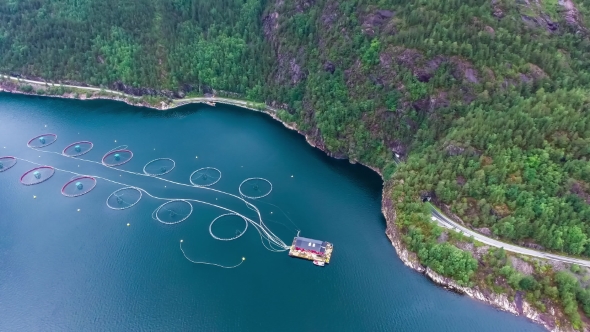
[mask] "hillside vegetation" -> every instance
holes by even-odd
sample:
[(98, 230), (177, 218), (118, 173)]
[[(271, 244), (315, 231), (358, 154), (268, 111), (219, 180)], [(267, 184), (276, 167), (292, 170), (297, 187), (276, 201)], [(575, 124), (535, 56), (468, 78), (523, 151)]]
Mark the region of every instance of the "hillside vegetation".
[[(479, 265), (472, 255), (440, 240), (441, 230), (430, 222), (428, 206), (421, 199), (430, 196), (435, 204), (457, 215), (467, 224), (494, 237), (555, 252), (590, 257), (590, 57), (590, 0), (341, 0), (20, 0), (0, 0), (0, 71), (53, 80), (64, 80), (127, 90), (137, 94), (163, 94), (169, 97), (214, 90), (238, 93), (245, 98), (285, 108), (280, 117), (295, 123), (333, 154), (357, 160), (382, 169), (387, 182), (395, 183), (392, 199), (409, 248), (418, 253), (422, 263), (465, 284), (473, 283)], [(512, 287), (529, 293), (539, 302), (544, 295), (563, 304), (576, 327), (581, 323), (576, 304), (590, 312), (590, 294), (581, 286), (572, 287), (568, 275), (554, 275), (543, 271), (522, 283), (512, 281)], [(496, 265), (487, 266), (507, 278), (515, 274)], [(398, 167), (394, 161), (396, 153), (403, 161)]]

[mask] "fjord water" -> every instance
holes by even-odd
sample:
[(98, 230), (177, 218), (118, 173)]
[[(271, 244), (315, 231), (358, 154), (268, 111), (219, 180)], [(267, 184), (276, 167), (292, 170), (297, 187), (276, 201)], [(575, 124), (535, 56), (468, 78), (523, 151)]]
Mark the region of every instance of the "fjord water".
[[(542, 331), (533, 323), (440, 288), (402, 264), (384, 233), (386, 224), (380, 210), (382, 182), (377, 174), (363, 167), (332, 159), (306, 143), (304, 138), (263, 114), (225, 106), (209, 107), (191, 105), (166, 112), (142, 109), (111, 101), (78, 101), (0, 94), (0, 155), (10, 155), (80, 173), (98, 175), (143, 188), (158, 197), (195, 197), (253, 215), (239, 200), (215, 192), (179, 186), (154, 179), (111, 170), (101, 166), (27, 149), (27, 140), (42, 133), (57, 133), (58, 142), (43, 149), (59, 152), (70, 143), (81, 140), (93, 141), (95, 148), (82, 158), (98, 161), (105, 152), (121, 144), (128, 145), (135, 157), (120, 169), (141, 172), (144, 163), (165, 156), (176, 161), (176, 169), (163, 177), (188, 184), (189, 175), (198, 168), (210, 166), (220, 169), (223, 177), (213, 188), (237, 194), (239, 182), (248, 177), (264, 177), (274, 184), (271, 195), (255, 202), (272, 229), (289, 245), (298, 228), (303, 236), (331, 241), (335, 248), (331, 263), (324, 268), (264, 249), (258, 234), (251, 226), (243, 237), (229, 243), (211, 239), (208, 230), (211, 219), (225, 212), (196, 203), (191, 218), (177, 225), (163, 225), (151, 218), (152, 212), (161, 202), (146, 196), (132, 209), (114, 212), (104, 204), (109, 194), (122, 186), (99, 180), (96, 188), (84, 197), (66, 198), (59, 191), (72, 175), (60, 172), (44, 183), (29, 187), (19, 184), (19, 177), (34, 165), (19, 160), (14, 168), (0, 173), (0, 331), (310, 331)], [(220, 219), (212, 228), (220, 236), (232, 236), (245, 225), (236, 218)], [(232, 270), (187, 262), (178, 247), (181, 238), (189, 258), (234, 266), (245, 256), (244, 264)]]

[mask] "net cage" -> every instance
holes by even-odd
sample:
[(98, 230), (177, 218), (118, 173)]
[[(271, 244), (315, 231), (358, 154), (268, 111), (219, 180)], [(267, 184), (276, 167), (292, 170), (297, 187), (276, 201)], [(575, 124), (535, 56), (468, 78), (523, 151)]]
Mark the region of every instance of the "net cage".
[(76, 176), (69, 181), (62, 187), (61, 192), (63, 196), (70, 197), (78, 197), (86, 194), (95, 188), (97, 182), (95, 178), (90, 176)]
[(264, 178), (246, 178), (239, 186), (239, 192), (243, 197), (251, 199), (257, 199), (265, 197), (269, 195), (272, 190), (272, 183)]
[(40, 148), (45, 147), (54, 143), (57, 139), (57, 135), (52, 133), (48, 133), (46, 134), (40, 135), (33, 138), (28, 141), (27, 146), (31, 148)]
[(33, 185), (41, 183), (46, 181), (54, 175), (55, 171), (54, 167), (48, 166), (41, 166), (32, 169), (28, 171), (21, 176), (20, 181), (23, 185)]
[(189, 218), (193, 211), (193, 207), (191, 203), (185, 200), (171, 200), (166, 202), (161, 205), (154, 211), (153, 216), (154, 219), (164, 224), (177, 224), (184, 221)]
[(141, 200), (142, 196), (142, 192), (138, 188), (132, 187), (126, 187), (117, 190), (110, 195), (107, 199), (107, 206), (114, 210), (122, 210), (130, 208), (134, 206)]
[(173, 159), (167, 158), (159, 158), (153, 160), (149, 162), (144, 166), (143, 171), (146, 175), (155, 176), (161, 176), (166, 174), (170, 172), (175, 168), (175, 163)]
[(120, 149), (118, 150), (114, 150), (109, 152), (103, 156), (102, 161), (103, 164), (110, 167), (122, 165), (128, 162), (132, 159), (133, 155), (132, 151), (125, 149)]
[(93, 147), (93, 143), (89, 141), (78, 141), (80, 142), (75, 142), (69, 145), (63, 149), (62, 154), (69, 157), (75, 157), (83, 155), (89, 152)]
[(11, 168), (17, 163), (17, 159), (15, 157), (9, 156), (2, 156), (4, 157), (0, 157), (0, 172), (3, 172)]
[(190, 182), (193, 186), (197, 186), (206, 187), (211, 186), (217, 183), (221, 178), (221, 171), (216, 168), (210, 167), (205, 167), (197, 170), (192, 173), (189, 178)]
[[(209, 226), (209, 230), (210, 234), (214, 239), (222, 241), (231, 241), (236, 239), (240, 237), (247, 231), (248, 227), (248, 221), (243, 217), (237, 214), (233, 213), (229, 213), (227, 214), (223, 214), (217, 217), (211, 222)], [(224, 227), (219, 227), (218, 231), (221, 231), (230, 235), (226, 237), (221, 237), (214, 234), (213, 231), (214, 224), (219, 220), (223, 218), (230, 218), (232, 217), (242, 219), (244, 223), (244, 227), (243, 230), (235, 229), (233, 223)]]

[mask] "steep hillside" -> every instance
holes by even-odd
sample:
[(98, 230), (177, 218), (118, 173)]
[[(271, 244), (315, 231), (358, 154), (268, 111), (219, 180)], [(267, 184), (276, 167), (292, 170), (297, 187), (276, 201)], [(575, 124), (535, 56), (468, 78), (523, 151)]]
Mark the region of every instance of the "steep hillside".
[[(577, 305), (590, 315), (590, 295), (584, 284), (552, 271), (514, 272), (503, 253), (479, 256), (480, 265), (457, 241), (445, 242), (446, 233), (430, 222), (428, 206), (421, 201), (428, 196), (438, 206), (486, 235), (545, 250), (590, 257), (590, 74), (590, 0), (410, 0), (267, 0), (103, 0), (0, 0), (0, 72), (101, 85), (135, 94), (160, 94), (169, 98), (223, 90), (286, 109), (279, 115), (286, 121), (294, 122), (327, 151), (383, 169), (397, 214), (397, 223), (409, 248), (417, 253), (421, 263), (468, 286), (485, 270), (499, 277), (485, 282), (491, 287), (508, 292), (521, 291), (541, 309), (550, 302), (560, 303), (576, 327), (582, 324)], [(403, 162), (398, 165), (394, 161), (398, 156)]]

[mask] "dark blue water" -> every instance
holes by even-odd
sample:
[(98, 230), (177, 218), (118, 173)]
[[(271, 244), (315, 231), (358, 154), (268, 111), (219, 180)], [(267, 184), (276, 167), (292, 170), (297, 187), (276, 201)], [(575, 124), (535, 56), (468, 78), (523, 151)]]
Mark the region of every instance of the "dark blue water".
[[(169, 112), (152, 111), (106, 101), (75, 101), (0, 94), (0, 155), (11, 155), (81, 173), (98, 175), (143, 188), (155, 195), (171, 198), (192, 197), (220, 204), (245, 214), (251, 213), (241, 201), (217, 193), (178, 186), (26, 148), (27, 139), (46, 132), (57, 133), (58, 141), (44, 150), (59, 151), (76, 140), (90, 140), (95, 148), (83, 157), (98, 161), (106, 151), (126, 143), (135, 155), (122, 169), (141, 172), (144, 163), (163, 156), (176, 160), (176, 169), (163, 177), (188, 184), (189, 175), (198, 168), (212, 166), (222, 170), (222, 180), (213, 187), (237, 194), (238, 184), (247, 177), (265, 177), (275, 186), (270, 195), (256, 203), (270, 227), (289, 245), (298, 228), (304, 236), (330, 241), (335, 247), (331, 264), (321, 269), (310, 262), (288, 257), (287, 253), (275, 253), (265, 250), (258, 234), (252, 227), (240, 239), (230, 242), (215, 241), (208, 233), (209, 222), (224, 211), (197, 203), (189, 220), (177, 225), (164, 225), (152, 220), (151, 213), (161, 202), (145, 196), (137, 205), (125, 211), (109, 210), (105, 203), (110, 193), (122, 186), (99, 180), (95, 189), (85, 196), (70, 199), (61, 195), (59, 190), (72, 176), (59, 171), (45, 183), (28, 187), (20, 184), (19, 177), (34, 166), (22, 161), (8, 171), (0, 173), (0, 331), (111, 331), (115, 330), (212, 331), (539, 331), (543, 329), (523, 319), (436, 287), (423, 276), (403, 266), (385, 235), (385, 222), (380, 211), (381, 180), (375, 173), (361, 166), (334, 160), (308, 145), (303, 138), (263, 114), (233, 108), (188, 106)], [(239, 218), (229, 218), (214, 225), (219, 236), (231, 236), (245, 225)], [(244, 256), (247, 260), (235, 270), (193, 264), (186, 260), (179, 249), (180, 238), (189, 257), (224, 265), (236, 265)]]

